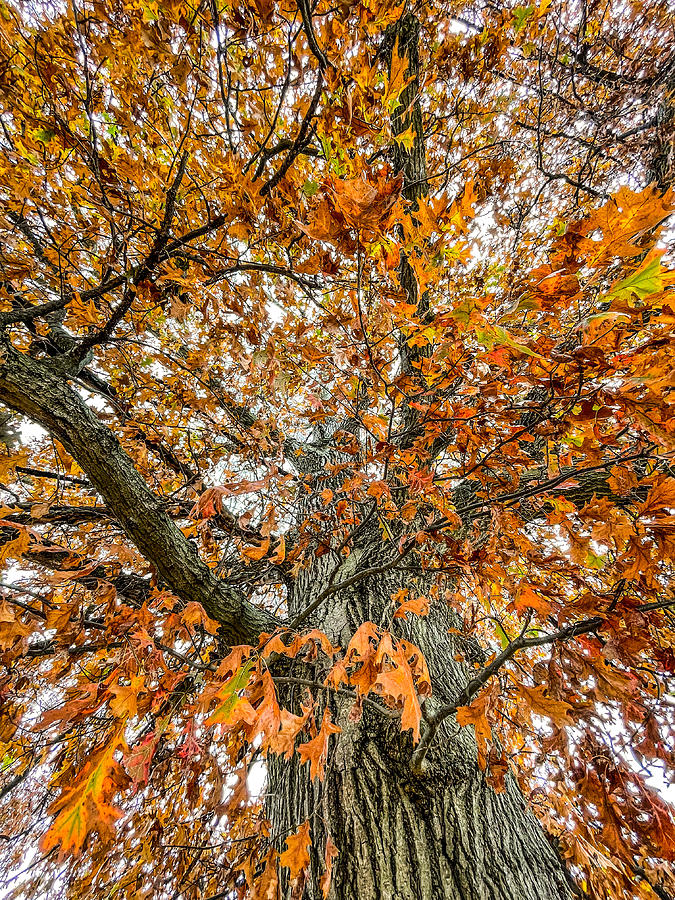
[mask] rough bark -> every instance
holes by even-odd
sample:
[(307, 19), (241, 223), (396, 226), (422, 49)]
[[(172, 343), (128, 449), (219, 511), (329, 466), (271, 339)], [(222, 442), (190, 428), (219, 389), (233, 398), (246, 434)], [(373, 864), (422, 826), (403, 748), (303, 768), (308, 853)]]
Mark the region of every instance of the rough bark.
[[(479, 768), (473, 731), (449, 721), (441, 727), (428, 756), (423, 774), (416, 773), (411, 761), (413, 745), (409, 732), (401, 733), (399, 723), (367, 706), (360, 721), (350, 722), (351, 700), (330, 703), (334, 720), (343, 730), (332, 738), (325, 780), (310, 782), (309, 767), (274, 759), (270, 763), (268, 805), (273, 835), (278, 835), (280, 849), (285, 836), (309, 818), (312, 832), (311, 871), (303, 896), (309, 900), (320, 899), (325, 842), (328, 834), (340, 852), (334, 864), (329, 900), (492, 900), (550, 900), (571, 897), (567, 873), (526, 804), (514, 780), (508, 776), (506, 790), (497, 794)], [(428, 702), (429, 712), (455, 698), (468, 679), (468, 666), (456, 660), (458, 653), (468, 658), (475, 649), (447, 631), (455, 622), (451, 611), (438, 604), (426, 618), (413, 617), (411, 622), (394, 621), (391, 594), (403, 586), (411, 587), (411, 575), (395, 571), (364, 580), (353, 588), (331, 598), (315, 611), (312, 624), (324, 629), (333, 641), (344, 647), (361, 622), (371, 620), (414, 642), (425, 654), (435, 692)], [(326, 584), (332, 565), (321, 560), (299, 577), (291, 602), (291, 616), (305, 608)], [(366, 535), (344, 565), (338, 580), (349, 578), (357, 566), (378, 565), (377, 534)], [(284, 884), (284, 898), (292, 897), (292, 885)]]
[(652, 157), (647, 172), (647, 182), (656, 184), (657, 188), (664, 194), (671, 185), (675, 179), (675, 58), (671, 58), (664, 76), (664, 98), (658, 109), (657, 114), (656, 130)]

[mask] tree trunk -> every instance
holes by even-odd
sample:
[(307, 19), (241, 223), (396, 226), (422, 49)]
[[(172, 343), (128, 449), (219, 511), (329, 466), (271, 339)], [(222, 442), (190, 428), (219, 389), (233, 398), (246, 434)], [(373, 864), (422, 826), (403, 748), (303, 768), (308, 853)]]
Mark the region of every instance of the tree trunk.
[[(413, 772), (411, 731), (401, 733), (400, 723), (366, 705), (360, 721), (350, 722), (351, 699), (330, 702), (334, 720), (343, 731), (332, 737), (325, 779), (310, 781), (309, 766), (271, 758), (269, 767), (268, 808), (274, 834), (282, 850), (286, 836), (310, 819), (312, 839), (310, 873), (302, 895), (283, 882), (283, 897), (321, 898), (320, 878), (324, 868), (324, 848), (328, 834), (339, 851), (333, 869), (329, 900), (534, 900), (571, 898), (568, 875), (537, 821), (527, 807), (514, 779), (507, 776), (505, 792), (497, 793), (479, 768), (473, 730), (451, 722), (440, 728), (426, 761), (424, 775)], [(450, 701), (467, 681), (468, 667), (454, 658), (461, 653), (467, 658), (478, 649), (448, 633), (455, 613), (438, 603), (425, 618), (413, 616), (411, 622), (393, 618), (392, 593), (412, 582), (410, 574), (394, 571), (365, 580), (324, 602), (311, 622), (344, 648), (360, 623), (370, 620), (415, 643), (426, 657), (433, 685), (429, 709)], [(320, 558), (299, 580), (291, 601), (291, 616), (305, 608), (325, 585), (334, 564), (330, 555)], [(348, 578), (356, 567), (377, 566), (381, 535), (374, 533), (346, 560), (335, 582)]]
[[(308, 766), (299, 764), (297, 753), (289, 762), (270, 757), (267, 802), (273, 837), (282, 851), (286, 837), (309, 819), (312, 839), (309, 872), (305, 887), (282, 880), (282, 897), (318, 900), (324, 895), (320, 886), (326, 841), (329, 835), (337, 849), (328, 900), (547, 900), (571, 898), (569, 875), (524, 800), (513, 777), (507, 775), (505, 791), (497, 793), (479, 767), (474, 732), (447, 719), (437, 733), (420, 775), (412, 759), (414, 748), (410, 731), (401, 733), (400, 722), (366, 705), (359, 720), (351, 721), (352, 700), (330, 698), (331, 716), (342, 732), (332, 737), (325, 779), (311, 781)], [(394, 618), (392, 595), (402, 588), (413, 588), (424, 594), (431, 585), (417, 572), (389, 570), (329, 596), (303, 624), (317, 627), (344, 649), (361, 623), (370, 621), (415, 644), (423, 653), (431, 676), (433, 695), (427, 702), (429, 711), (454, 701), (469, 679), (469, 668), (457, 658), (481, 654), (481, 649), (448, 630), (457, 628), (456, 614), (439, 600), (426, 617), (412, 616), (410, 621)], [(404, 195), (413, 204), (428, 191), (419, 89), (418, 23), (413, 14), (405, 13), (384, 39), (390, 69), (394, 50), (407, 62), (408, 84), (392, 117), (392, 131), (397, 135), (412, 127), (416, 138), (410, 151), (394, 143), (391, 153), (395, 171), (404, 172)], [(395, 555), (395, 542), (383, 542), (379, 527), (361, 528), (350, 553), (335, 573), (336, 557), (332, 552), (322, 556), (296, 578), (288, 603), (291, 621), (308, 608), (328, 585), (343, 582), (360, 570), (383, 565)], [(341, 490), (326, 477), (325, 463), (339, 458), (324, 427), (319, 440), (298, 463), (303, 470), (317, 474), (314, 497), (326, 486)], [(417, 303), (420, 320), (429, 313), (428, 297), (418, 297), (416, 279), (405, 256), (401, 257), (400, 282), (409, 303)], [(412, 374), (412, 351), (401, 337), (401, 372)], [(403, 410), (404, 431), (413, 434), (416, 420), (413, 409)], [(299, 499), (300, 520), (313, 513), (306, 500)], [(290, 708), (301, 699), (291, 691), (282, 700)], [(343, 422), (337, 426), (358, 432), (358, 423)], [(323, 674), (314, 670), (303, 674), (319, 680)]]

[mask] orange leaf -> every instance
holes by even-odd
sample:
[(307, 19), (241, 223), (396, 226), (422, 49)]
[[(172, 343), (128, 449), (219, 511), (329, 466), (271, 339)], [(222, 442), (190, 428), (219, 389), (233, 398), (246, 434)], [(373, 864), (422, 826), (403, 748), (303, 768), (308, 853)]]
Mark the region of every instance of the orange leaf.
[(290, 879), (293, 880), (305, 870), (309, 864), (310, 859), (308, 849), (311, 844), (311, 838), (309, 832), (310, 824), (308, 820), (301, 825), (296, 833), (287, 837), (286, 842), (287, 849), (282, 853), (279, 859), (280, 865), (288, 867), (290, 871)]
[(394, 618), (406, 618), (408, 613), (410, 613), (421, 616), (426, 616), (429, 612), (429, 599), (423, 595), (418, 597), (410, 599), (400, 605), (394, 614)]
[(675, 478), (664, 476), (659, 476), (652, 485), (646, 500), (640, 507), (640, 514), (643, 516), (647, 514), (653, 514), (657, 511), (675, 509)]
[(113, 696), (109, 703), (111, 711), (116, 717), (135, 717), (138, 711), (137, 705), (138, 695), (143, 689), (145, 685), (145, 679), (141, 676), (133, 676), (130, 680), (130, 685), (125, 685), (115, 684), (109, 685), (109, 690)]
[(220, 703), (204, 724), (208, 727), (214, 724), (221, 724), (230, 728), (243, 723), (251, 725), (255, 722), (257, 714), (247, 699), (239, 696), (240, 692), (247, 686), (251, 675), (251, 670), (254, 665), (254, 660), (250, 660), (223, 684), (216, 695)]
[[(251, 889), (250, 900), (277, 900), (279, 895), (278, 886), (279, 880), (278, 876), (277, 855), (275, 850), (271, 849), (267, 855), (265, 865), (257, 878), (246, 867), (247, 875), (247, 879), (251, 885)], [(260, 871), (259, 865), (252, 867), (254, 871)]]
[(323, 779), (327, 757), (329, 740), (330, 735), (341, 732), (340, 727), (332, 724), (330, 709), (325, 709), (321, 727), (317, 735), (313, 740), (299, 745), (298, 750), (302, 763), (310, 762), (310, 776), (312, 780), (317, 777)]
[(491, 738), (491, 728), (486, 716), (486, 712), (489, 699), (489, 695), (485, 694), (475, 699), (470, 705), (457, 708), (456, 716), (457, 723), (462, 726), (472, 725), (474, 727), (476, 740), (478, 748), (478, 759), (481, 769), (485, 769), (487, 759), (486, 754), (487, 745)]
[(532, 688), (519, 684), (520, 695), (525, 698), (532, 712), (550, 719), (559, 727), (572, 724), (569, 714), (573, 707), (567, 703), (547, 696), (545, 685), (538, 685)]
[(274, 553), (270, 558), (270, 562), (274, 564), (279, 564), (284, 561), (286, 552), (285, 547), (285, 539), (283, 535), (280, 535), (278, 543)]
[(397, 199), (402, 183), (402, 174), (395, 178), (379, 181), (375, 184), (368, 183), (364, 176), (351, 179), (329, 179), (327, 183), (337, 211), (341, 214), (348, 225), (360, 229), (365, 228), (378, 233), (385, 228), (388, 217)]
[(296, 739), (307, 723), (312, 709), (312, 704), (306, 705), (302, 704), (302, 715), (295, 715), (283, 708), (280, 713), (280, 720), (281, 726), (279, 732), (270, 739), (269, 743), (269, 747), (272, 752), (280, 755), (284, 755), (286, 759), (290, 759), (293, 753)]
[(212, 487), (202, 493), (190, 513), (190, 518), (195, 519), (204, 519), (213, 517), (222, 511), (223, 507), (222, 500), (225, 490), (221, 487)]
[(402, 662), (394, 668), (379, 675), (376, 684), (381, 687), (385, 696), (389, 696), (396, 702), (403, 702), (403, 708), (401, 718), (401, 730), (411, 729), (413, 733), (413, 738), (415, 742), (419, 741), (420, 735), (421, 709), (410, 668), (406, 662)]
[(367, 492), (368, 496), (371, 496), (378, 500), (383, 496), (390, 497), (390, 489), (389, 484), (385, 481), (374, 481), (369, 486)]
[(254, 561), (259, 561), (267, 554), (270, 544), (270, 539), (266, 538), (260, 545), (246, 548), (241, 552), (243, 556)]
[(41, 851), (45, 853), (60, 845), (60, 859), (68, 853), (78, 856), (89, 833), (96, 830), (102, 839), (112, 838), (114, 831), (114, 823), (123, 813), (109, 802), (125, 777), (121, 768), (114, 758), (115, 751), (121, 746), (126, 746), (121, 732), (117, 732), (111, 741), (89, 760), (74, 781), (50, 807), (49, 812), (56, 816), (40, 843)]
[(527, 608), (532, 609), (543, 616), (550, 614), (553, 606), (543, 596), (535, 592), (530, 585), (523, 582), (520, 586), (517, 597), (513, 600), (513, 605), (518, 613), (522, 613)]

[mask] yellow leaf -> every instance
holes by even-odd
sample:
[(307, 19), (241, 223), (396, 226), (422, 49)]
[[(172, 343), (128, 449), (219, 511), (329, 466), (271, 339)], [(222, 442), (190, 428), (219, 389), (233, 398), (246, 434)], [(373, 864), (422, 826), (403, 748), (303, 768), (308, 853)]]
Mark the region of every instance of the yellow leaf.
[(411, 151), (414, 145), (416, 137), (416, 131), (413, 123), (409, 128), (403, 132), (392, 136), (398, 145), (404, 147), (406, 150)]
[(413, 79), (405, 77), (408, 69), (408, 64), (406, 56), (401, 57), (399, 54), (399, 42), (397, 37), (395, 41), (391, 56), (391, 67), (386, 82), (386, 86), (384, 100), (385, 105), (390, 109), (398, 101), (401, 94), (407, 85)]
[(25, 553), (30, 544), (30, 534), (28, 530), (4, 520), (0, 520), (0, 526), (14, 529), (16, 536), (13, 540), (8, 541), (0, 546), (0, 564), (11, 558), (19, 559)]

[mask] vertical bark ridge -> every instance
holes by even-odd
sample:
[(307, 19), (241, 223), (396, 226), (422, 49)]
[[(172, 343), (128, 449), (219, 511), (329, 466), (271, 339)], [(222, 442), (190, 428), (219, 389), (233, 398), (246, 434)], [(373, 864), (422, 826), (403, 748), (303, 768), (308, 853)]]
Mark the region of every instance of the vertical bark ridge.
[[(331, 740), (325, 781), (309, 781), (309, 767), (272, 758), (269, 763), (268, 812), (281, 850), (285, 836), (309, 818), (312, 830), (311, 870), (304, 894), (305, 900), (319, 900), (325, 841), (329, 834), (339, 850), (329, 900), (524, 900), (546, 900), (570, 897), (566, 874), (513, 779), (507, 778), (507, 791), (497, 794), (479, 769), (473, 730), (444, 723), (428, 756), (428, 769), (422, 777), (413, 773), (411, 762), (413, 747), (410, 732), (401, 733), (400, 724), (366, 707), (360, 721), (350, 721), (351, 700), (330, 700), (333, 719), (343, 730)], [(343, 648), (360, 623), (370, 620), (415, 643), (425, 655), (434, 689), (429, 708), (450, 701), (467, 682), (470, 669), (455, 657), (468, 649), (460, 637), (447, 631), (456, 624), (452, 610), (437, 602), (426, 617), (393, 620), (391, 595), (402, 586), (412, 586), (409, 573), (391, 570), (331, 597), (312, 620)], [(293, 601), (304, 606), (322, 588), (327, 569), (322, 557), (301, 579), (307, 593)], [(337, 578), (342, 580), (350, 575), (349, 560), (360, 556), (358, 545)], [(365, 533), (360, 541), (367, 546), (376, 536)], [(283, 897), (291, 900), (291, 886), (285, 883)], [(323, 710), (319, 704), (315, 714), (320, 722)], [(422, 578), (414, 586), (423, 590)]]
[[(437, 750), (433, 777), (412, 779), (402, 758), (390, 752), (396, 741), (368, 735), (377, 723), (349, 723), (347, 709), (336, 715), (343, 729), (323, 783), (309, 783), (295, 763), (284, 765), (272, 771), (274, 807), (285, 820), (285, 830), (294, 830), (291, 809), (300, 811), (300, 822), (310, 818), (314, 840), (312, 876), (306, 886), (305, 898), (319, 900), (322, 851), (328, 833), (338, 848), (329, 900), (475, 900), (550, 900), (570, 897), (565, 874), (532, 815), (527, 811), (515, 785), (510, 784), (504, 793), (496, 794), (475, 766), (470, 776), (457, 778), (450, 768), (441, 776), (443, 749)], [(296, 769), (296, 775), (289, 778), (289, 769)], [(290, 886), (286, 885), (285, 897), (290, 897)]]
[[(395, 56), (407, 62), (405, 77), (409, 80), (399, 98), (399, 103), (391, 116), (391, 128), (395, 138), (411, 129), (413, 133), (413, 140), (409, 150), (405, 145), (394, 140), (391, 150), (394, 172), (403, 174), (403, 194), (415, 211), (418, 207), (418, 201), (428, 194), (427, 170), (420, 89), (419, 22), (414, 14), (407, 12), (388, 30), (385, 41), (387, 47), (389, 75), (396, 61)], [(420, 322), (426, 323), (432, 319), (428, 293), (419, 293), (416, 274), (406, 252), (402, 250), (399, 268), (399, 281), (409, 304), (416, 306)], [(430, 347), (408, 346), (406, 334), (399, 334), (399, 351), (401, 363), (401, 373), (415, 384), (418, 365), (422, 358), (430, 354)], [(402, 446), (411, 446), (416, 433), (419, 414), (417, 410), (406, 403), (402, 405)], [(425, 392), (424, 384), (416, 385), (412, 393)]]

